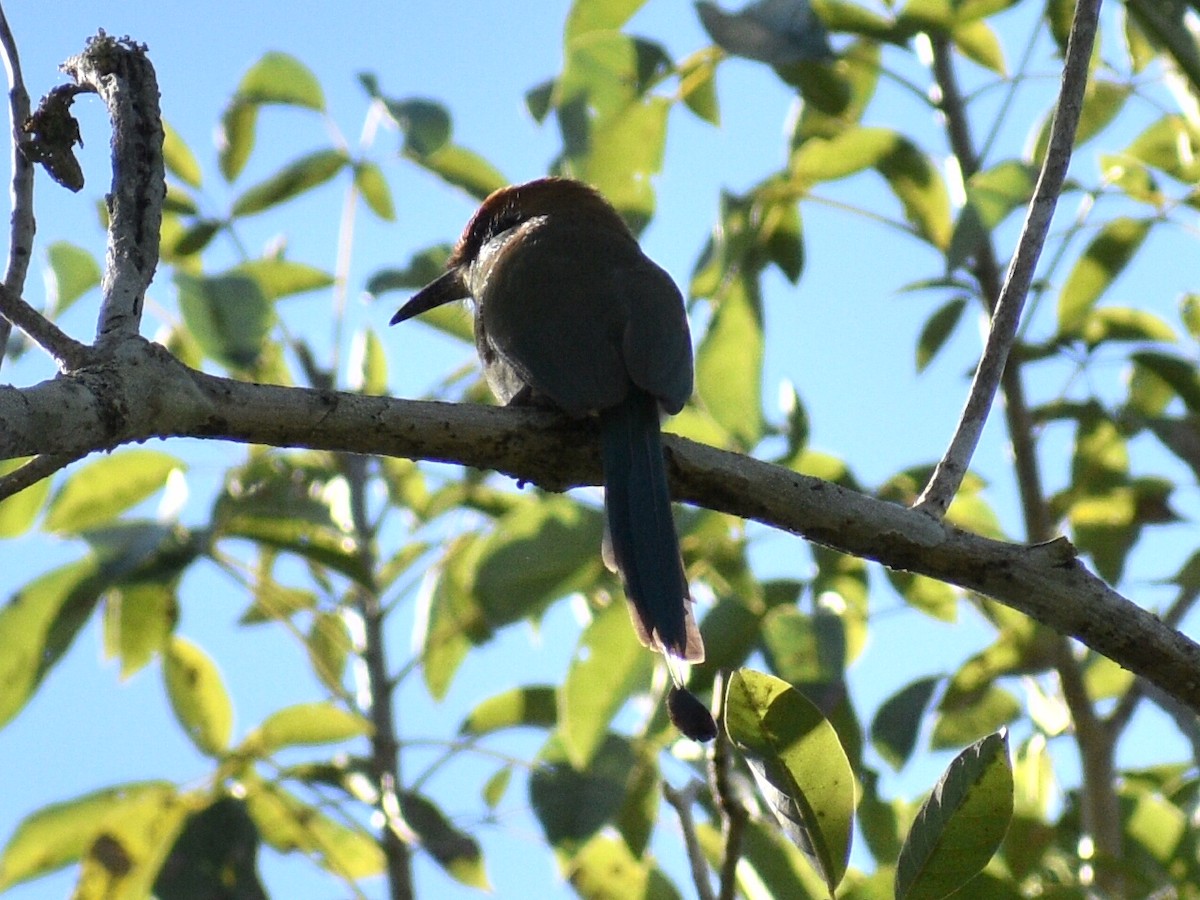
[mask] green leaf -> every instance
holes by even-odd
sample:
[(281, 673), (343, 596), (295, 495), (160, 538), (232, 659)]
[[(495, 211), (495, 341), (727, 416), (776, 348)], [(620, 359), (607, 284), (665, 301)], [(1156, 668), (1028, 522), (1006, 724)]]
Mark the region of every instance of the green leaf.
[(679, 900), (680, 895), (672, 884), (653, 864), (651, 859), (642, 860), (635, 856), (626, 842), (612, 836), (597, 835), (572, 856), (567, 876), (576, 894), (583, 900), (625, 900), (631, 898), (650, 900)]
[(94, 559), (84, 559), (53, 570), (32, 580), (19, 590), (0, 611), (0, 646), (5, 650), (0, 656), (0, 725), (6, 723), (20, 711), (52, 667), (66, 650), (97, 602), (104, 585), (97, 577), (98, 565)]
[(1173, 343), (1177, 341), (1176, 333), (1165, 321), (1153, 313), (1146, 310), (1124, 307), (1103, 307), (1092, 310), (1081, 330), (1084, 341), (1091, 348), (1108, 341), (1165, 342)]
[(460, 727), (459, 732), (466, 735), (480, 735), (507, 728), (523, 726), (545, 728), (553, 728), (557, 721), (557, 692), (553, 686), (536, 685), (509, 689), (484, 700), (471, 711)]
[(197, 748), (206, 755), (219, 756), (228, 746), (232, 730), (233, 712), (231, 702), (216, 664), (203, 650), (176, 634), (171, 638), (164, 655), (163, 674), (169, 700), (177, 719)]
[(354, 166), (354, 178), (355, 184), (369, 208), (381, 219), (394, 222), (396, 216), (390, 188), (381, 168), (373, 162), (362, 162)]
[(1031, 165), (1014, 160), (1005, 160), (990, 168), (976, 173), (966, 182), (967, 200), (955, 225), (947, 255), (947, 269), (952, 272), (978, 251), (980, 245), (1000, 223), (1015, 210), (1025, 205), (1032, 196), (1037, 172)]
[(599, 550), (603, 533), (603, 519), (601, 513), (562, 497), (544, 497), (532, 502), (522, 503), (499, 519), (481, 548), (474, 580), (475, 598), (492, 628), (498, 628), (540, 612), (549, 602), (584, 586), (599, 569)]
[(233, 100), (223, 113), (217, 137), (219, 169), (227, 182), (231, 182), (237, 178), (247, 162), (255, 144), (258, 106), (252, 103)]
[(205, 808), (189, 816), (165, 863), (161, 868), (154, 883), (153, 895), (164, 900), (199, 900), (206, 897), (248, 900), (268, 897), (258, 877), (257, 866), (260, 838), (243, 801), (230, 796), (221, 796)]
[(375, 396), (383, 396), (388, 394), (387, 376), (387, 351), (375, 330), (368, 329), (356, 333), (353, 340), (350, 361), (350, 380), (352, 388), (366, 395)]
[(1133, 353), (1130, 358), (1135, 364), (1135, 377), (1138, 370), (1149, 373), (1167, 386), (1177, 394), (1191, 413), (1200, 413), (1200, 376), (1193, 361), (1169, 354), (1145, 351)]
[(173, 277), (178, 292), (180, 309), (185, 323), (205, 355), (231, 369), (248, 369), (258, 362), (275, 319), (274, 308), (253, 277), (236, 273), (207, 277), (196, 276), (177, 270)]
[[(44, 478), (0, 502), (0, 538), (13, 538), (25, 533), (32, 525), (37, 516), (44, 506), (52, 484), (51, 479)], [(0, 461), (0, 476), (16, 471), (33, 458), (31, 456)]]
[(793, 150), (789, 163), (790, 175), (805, 188), (817, 184), (847, 177), (877, 165), (895, 149), (899, 136), (892, 130), (887, 128), (853, 126), (831, 137), (812, 136)]
[(371, 724), (360, 715), (328, 702), (292, 705), (273, 713), (264, 720), (258, 731), (264, 753), (273, 753), (284, 747), (338, 743), (369, 734), (371, 730)]
[(217, 219), (197, 219), (185, 229), (170, 236), (163, 234), (164, 258), (171, 261), (196, 254), (204, 250), (225, 225)]
[(1190, 292), (1183, 295), (1180, 299), (1180, 317), (1190, 336), (1195, 340), (1200, 338), (1200, 294)]
[(888, 579), (909, 605), (940, 621), (953, 622), (957, 619), (958, 590), (945, 582), (920, 575), (888, 569), (886, 572)]
[(1058, 298), (1058, 328), (1061, 335), (1073, 336), (1079, 333), (1093, 306), (1134, 256), (1148, 233), (1152, 222), (1148, 220), (1137, 220), (1126, 217), (1118, 217), (1108, 222), (1091, 242), (1070, 273)]
[(702, 49), (692, 54), (679, 64), (679, 94), (687, 108), (703, 121), (715, 126), (720, 126), (719, 100), (716, 90), (716, 69), (718, 54), (710, 49)]
[(404, 100), (383, 99), (385, 107), (404, 135), (403, 153), (418, 160), (439, 150), (450, 142), (452, 127), (450, 115), (443, 105), (432, 101), (417, 98)]
[(245, 275), (254, 280), (265, 298), (272, 301), (285, 297), (323, 289), (334, 284), (334, 277), (325, 270), (303, 263), (280, 258), (266, 257), (241, 263), (229, 271), (226, 275)]
[(104, 643), (106, 655), (119, 657), (122, 679), (128, 678), (149, 663), (166, 645), (178, 620), (179, 608), (173, 581), (138, 581), (110, 590), (106, 597), (104, 613)]
[(279, 786), (247, 777), (244, 781), (246, 807), (265, 842), (280, 852), (300, 851), (315, 858), (318, 864), (337, 877), (353, 881), (381, 874), (386, 866), (383, 851), (373, 837), (356, 827), (351, 827), (331, 818), (323, 811), (302, 801)]
[(941, 702), (931, 740), (931, 748), (935, 750), (964, 746), (1011, 723), (1020, 715), (1021, 705), (1012, 694), (995, 684), (990, 684), (980, 690), (964, 694), (949, 691)]
[(966, 306), (967, 297), (956, 297), (938, 308), (927, 320), (918, 339), (916, 354), (916, 371), (922, 372), (944, 346), (956, 327)]
[(444, 697), (454, 675), (472, 644), (484, 642), (491, 633), (473, 590), (474, 574), (482, 543), (477, 535), (469, 534), (458, 537), (448, 545), (432, 588), (419, 594), (418, 621), (425, 623), (425, 628), (416, 633), (416, 642), (421, 648), (423, 661), (422, 674), (430, 694), (436, 699)]
[(46, 250), (50, 276), (47, 280), (47, 307), (57, 315), (63, 312), (88, 291), (100, 285), (102, 273), (92, 254), (83, 248), (65, 241), (58, 241), (51, 244)]
[(785, 833), (803, 851), (832, 894), (843, 878), (849, 854), (856, 783), (850, 765), (832, 726), (808, 700), (782, 680), (746, 669), (736, 671), (729, 681), (725, 705), (726, 732), (743, 753), (759, 787)]
[(476, 200), (483, 200), (494, 191), (509, 184), (508, 179), (497, 169), (479, 154), (458, 145), (448, 144), (435, 151), (416, 160), (422, 166), (437, 175), (449, 184), (465, 191)]
[(195, 188), (200, 188), (202, 184), (201, 170), (195, 157), (181, 137), (165, 120), (163, 126), (164, 135), (163, 152), (163, 159), (166, 170), (185, 183)]
[(495, 810), (502, 799), (511, 781), (513, 770), (512, 765), (505, 765), (496, 771), (485, 783), (481, 793), (483, 799), (489, 810)]
[(840, 682), (844, 677), (846, 646), (846, 639), (842, 619), (822, 608), (810, 615), (802, 614), (795, 606), (785, 605), (770, 610), (762, 621), (762, 639), (772, 670), (790, 684), (824, 684)]
[(351, 163), (344, 150), (330, 149), (310, 153), (292, 162), (267, 179), (247, 189), (235, 200), (231, 212), (232, 216), (246, 216), (264, 211), (329, 181)]
[(558, 718), (563, 747), (570, 762), (577, 769), (586, 769), (603, 743), (612, 720), (634, 691), (648, 686), (653, 669), (653, 658), (640, 644), (630, 624), (624, 602), (614, 602), (599, 612), (581, 636), (579, 648), (573, 657), (562, 691)]
[(968, 58), (1002, 77), (1007, 74), (1002, 45), (993, 29), (980, 19), (956, 25), (953, 30), (953, 38), (956, 49)]
[(149, 812), (171, 810), (179, 804), (173, 784), (155, 781), (125, 784), (81, 796), (68, 801), (45, 806), (23, 820), (12, 835), (0, 860), (0, 891), (27, 880), (48, 874), (81, 859), (108, 828), (117, 827), (130, 818), (141, 819)]
[(72, 473), (56, 493), (49, 506), (44, 525), (47, 530), (64, 534), (76, 534), (110, 522), (123, 512), (151, 496), (165, 485), (171, 472), (186, 469), (184, 463), (174, 456), (157, 451), (142, 449), (127, 449), (95, 460)]
[(312, 71), (303, 63), (294, 57), (280, 52), (267, 52), (242, 76), (235, 98), (243, 102), (258, 104), (284, 104), (320, 111), (325, 110), (325, 99), (320, 85)]
[(354, 645), (343, 617), (332, 612), (318, 612), (315, 616), (305, 641), (310, 663), (319, 680), (334, 691), (342, 691), (344, 671)]
[(595, 186), (627, 220), (636, 233), (653, 217), (655, 202), (651, 177), (661, 170), (665, 148), (667, 122), (671, 104), (665, 98), (653, 96), (641, 102), (631, 104), (591, 128), (586, 146), (578, 149), (570, 158), (571, 174)]
[(552, 738), (543, 749), (538, 764), (529, 776), (529, 796), (548, 843), (570, 858), (584, 843), (609, 822), (622, 806), (631, 773), (635, 770), (637, 757), (627, 740), (610, 733), (585, 770), (574, 769), (567, 761), (566, 752), (558, 738)]
[(602, 30), (617, 31), (644, 5), (645, 0), (574, 0), (569, 11), (564, 28), (564, 41), (569, 42), (589, 32)]
[(1013, 807), (1013, 780), (1005, 733), (997, 733), (984, 738), (962, 752), (950, 765), (919, 812), (898, 858), (895, 881), (896, 900), (937, 900), (958, 890), (983, 869), (999, 847), (1011, 819)]
[(897, 771), (903, 767), (913, 753), (926, 711), (940, 680), (935, 677), (928, 677), (910, 683), (883, 702), (874, 716), (870, 731), (872, 744), (883, 759)]
[(944, 180), (928, 157), (906, 138), (900, 137), (885, 158), (878, 163), (877, 168), (903, 206), (906, 218), (920, 236), (940, 250), (948, 249), (952, 230), (949, 196)]
[(1200, 148), (1200, 131), (1181, 115), (1166, 115), (1148, 126), (1124, 151), (1128, 156), (1185, 183), (1193, 182), (1200, 173), (1200, 162), (1197, 158), (1197, 152)]
[[(1079, 122), (1075, 135), (1075, 146), (1080, 146), (1104, 129), (1120, 112), (1133, 89), (1131, 85), (1090, 78), (1085, 93)], [(1047, 150), (1054, 114), (1052, 110), (1044, 119), (1032, 152), (1032, 161), (1040, 166)]]
[(316, 454), (271, 454), (256, 457), (249, 463), (229, 473), (225, 490), (218, 500), (214, 516), (214, 538), (238, 537), (256, 541), (269, 547), (290, 552), (317, 564), (330, 567), (364, 584), (370, 583), (371, 574), (367, 570), (352, 532), (347, 485), (341, 473), (326, 457)]
[(759, 290), (756, 279), (744, 272), (732, 272), (722, 284), (715, 313), (697, 353), (696, 364), (697, 393), (705, 409), (726, 431), (739, 448), (747, 451), (758, 443), (763, 431), (761, 388), (764, 341)]
[(478, 842), (469, 834), (454, 826), (437, 806), (425, 797), (412, 792), (405, 792), (399, 797), (404, 820), (419, 836), (420, 846), (453, 878), (463, 884), (485, 891), (491, 891)]

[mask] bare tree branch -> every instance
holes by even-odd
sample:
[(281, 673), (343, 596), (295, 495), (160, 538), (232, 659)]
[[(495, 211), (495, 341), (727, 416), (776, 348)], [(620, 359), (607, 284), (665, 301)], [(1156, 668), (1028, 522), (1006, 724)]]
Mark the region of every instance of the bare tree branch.
[(105, 102), (113, 124), (112, 147), (113, 180), (111, 193), (107, 197), (110, 225), (97, 338), (98, 344), (138, 334), (145, 292), (154, 275), (159, 256), (159, 237), (165, 188), (162, 148), (163, 134), (156, 77), (144, 47), (128, 39), (117, 40), (101, 32), (89, 41), (83, 53), (66, 61), (62, 67), (81, 87), (97, 92)]
[(94, 355), (92, 349), (72, 338), (4, 284), (0, 286), (0, 312), (8, 323), (15, 324), (54, 358), (62, 371), (70, 371), (86, 364)]
[(5, 499), (44, 479), (81, 458), (73, 456), (48, 453), (33, 458), (19, 468), (0, 478), (0, 501)]
[[(594, 423), (569, 421), (551, 412), (411, 401), (241, 382), (190, 370), (158, 345), (134, 338), (115, 347), (112, 354), (79, 372), (22, 389), (0, 386), (0, 459), (44, 453), (80, 454), (155, 437), (201, 437), (286, 447), (304, 447), (443, 461), (496, 470), (553, 491), (600, 482), (601, 469)], [(1031, 545), (1007, 543), (967, 533), (921, 513), (771, 464), (667, 435), (669, 470), (677, 499), (759, 522), (898, 570), (915, 572), (986, 594), (1109, 657), (1200, 712), (1200, 647), (1087, 572), (1066, 539)]]
[[(36, 226), (33, 210), (33, 165), (21, 151), (24, 125), (30, 114), (30, 100), (23, 80), (17, 47), (6, 17), (0, 7), (0, 47), (10, 87), (9, 96), (9, 120), (10, 124), (12, 177), (10, 192), (11, 205), (9, 250), (3, 284), (9, 291), (19, 296), (23, 292), (25, 279), (33, 250), (33, 243)], [(0, 321), (0, 364), (6, 354), (12, 324), (11, 320)]]
[(1022, 310), (1069, 166), (1088, 76), (1088, 64), (1094, 43), (1101, 0), (1077, 0), (1067, 48), (1059, 97), (1043, 164), (1018, 243), (993, 314), (990, 332), (956, 431), (944, 455), (914, 508), (938, 518), (943, 517), (965, 476), (993, 402), (1020, 321)]

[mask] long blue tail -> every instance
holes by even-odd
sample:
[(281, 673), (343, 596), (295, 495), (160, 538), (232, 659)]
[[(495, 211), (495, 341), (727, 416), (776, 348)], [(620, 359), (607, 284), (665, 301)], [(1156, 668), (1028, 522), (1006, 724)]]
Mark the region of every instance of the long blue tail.
[(703, 647), (690, 612), (690, 598), (672, 514), (661, 440), (657, 400), (636, 388), (622, 404), (603, 411), (601, 421), (606, 513), (613, 557), (632, 608), (634, 622), (644, 643), (685, 661), (703, 660)]

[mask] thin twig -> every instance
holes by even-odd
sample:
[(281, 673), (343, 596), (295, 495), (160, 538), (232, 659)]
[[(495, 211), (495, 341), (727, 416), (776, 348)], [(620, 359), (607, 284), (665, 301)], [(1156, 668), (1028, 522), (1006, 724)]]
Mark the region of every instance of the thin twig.
[(0, 313), (7, 321), (22, 329), (33, 340), (53, 357), (62, 371), (73, 371), (88, 362), (94, 356), (91, 348), (75, 340), (26, 302), (21, 296), (4, 285), (0, 285)]
[(702, 782), (693, 779), (681, 789), (676, 790), (668, 783), (664, 781), (662, 791), (665, 799), (678, 815), (693, 880), (699, 900), (716, 900), (709, 879), (709, 869), (700, 846), (692, 810), (699, 791), (703, 786)]
[[(12, 178), (10, 189), (11, 206), (9, 252), (3, 284), (11, 292), (19, 296), (22, 292), (32, 253), (36, 225), (33, 210), (33, 192), (34, 176), (33, 165), (21, 150), (23, 127), (30, 114), (30, 100), (23, 80), (17, 47), (5, 14), (0, 6), (0, 47), (10, 87), (9, 96)], [(0, 322), (0, 365), (6, 354), (12, 323), (6, 319)]]
[(727, 679), (725, 672), (719, 672), (714, 682), (713, 692), (714, 718), (717, 724), (717, 736), (714, 743), (710, 769), (710, 778), (713, 793), (723, 817), (724, 848), (720, 869), (720, 891), (718, 900), (734, 900), (737, 885), (736, 872), (741, 855), (744, 834), (748, 813), (735, 788), (731, 776), (732, 763), (730, 740), (724, 724), (725, 687)]
[(5, 500), (82, 458), (77, 455), (55, 454), (44, 454), (33, 458), (17, 469), (0, 478), (0, 501)]
[(105, 101), (112, 123), (113, 188), (107, 197), (110, 217), (109, 236), (96, 341), (101, 344), (138, 334), (144, 297), (158, 263), (163, 200), (165, 196), (162, 126), (157, 79), (144, 47), (127, 39), (117, 40), (101, 32), (89, 42), (84, 52), (64, 62), (63, 68), (79, 86), (96, 92)]
[(358, 546), (358, 553), (369, 583), (355, 585), (351, 590), (359, 614), (362, 618), (365, 639), (362, 651), (369, 705), (365, 711), (373, 726), (371, 738), (371, 769), (379, 799), (377, 807), (384, 820), (379, 837), (386, 863), (390, 900), (412, 900), (414, 893), (412, 878), (412, 854), (409, 843), (414, 837), (412, 830), (404, 819), (400, 797), (402, 787), (397, 729), (393, 704), (393, 682), (389, 676), (385, 636), (385, 615), (375, 578), (378, 568), (374, 537), (367, 512), (368, 458), (355, 454), (339, 454), (339, 463), (350, 487), (350, 509)]
[(945, 514), (967, 471), (997, 391), (1021, 317), (1022, 310), (1067, 172), (1080, 115), (1101, 0), (1078, 0), (1068, 42), (1058, 100), (1047, 151), (1022, 232), (993, 313), (991, 329), (964, 408), (951, 443), (914, 508), (940, 519)]

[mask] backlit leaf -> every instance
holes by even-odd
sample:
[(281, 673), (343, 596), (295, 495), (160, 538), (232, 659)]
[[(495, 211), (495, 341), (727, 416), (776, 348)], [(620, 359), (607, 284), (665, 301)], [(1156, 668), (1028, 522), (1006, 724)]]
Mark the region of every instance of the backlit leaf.
[(758, 785), (784, 832), (805, 854), (832, 893), (843, 878), (849, 855), (855, 791), (854, 775), (834, 729), (805, 697), (780, 679), (745, 669), (735, 672), (728, 685), (725, 708), (725, 725), (729, 736), (744, 754)]
[(648, 686), (653, 667), (653, 658), (636, 639), (624, 602), (614, 602), (598, 613), (581, 637), (579, 649), (573, 657), (562, 691), (559, 715), (559, 732), (568, 758), (576, 769), (586, 769), (608, 732), (612, 718), (625, 704), (633, 691)]
[(1070, 273), (1058, 299), (1058, 329), (1063, 336), (1077, 334), (1092, 307), (1134, 256), (1148, 233), (1151, 221), (1119, 217), (1108, 222), (1091, 242)]
[(163, 150), (164, 164), (167, 170), (186, 184), (196, 188), (202, 187), (201, 172), (198, 162), (182, 138), (168, 122), (163, 122), (164, 137)]
[(324, 702), (293, 705), (274, 712), (264, 720), (258, 730), (265, 753), (272, 753), (284, 747), (338, 743), (371, 733), (371, 726), (363, 717), (331, 703)]
[(50, 274), (47, 284), (48, 291), (47, 306), (56, 314), (60, 314), (91, 289), (101, 284), (101, 270), (91, 253), (83, 248), (65, 241), (58, 241), (51, 244), (46, 251)]
[(713, 319), (701, 342), (696, 359), (696, 386), (701, 403), (711, 416), (721, 425), (740, 448), (748, 450), (756, 445), (762, 434), (761, 372), (764, 349), (764, 341), (757, 281), (741, 272), (731, 275), (723, 284)]
[(329, 149), (310, 153), (292, 162), (267, 179), (247, 189), (235, 201), (231, 211), (233, 216), (246, 216), (264, 211), (326, 182), (333, 178), (349, 164), (349, 159), (343, 150)]
[(1013, 807), (1013, 780), (1005, 733), (996, 733), (984, 738), (962, 752), (950, 765), (917, 815), (898, 859), (895, 881), (895, 897), (899, 900), (938, 900), (961, 888), (984, 867), (999, 847), (1011, 819)]
[(164, 658), (163, 672), (169, 700), (176, 717), (200, 752), (217, 756), (228, 747), (233, 721), (232, 704), (216, 664), (201, 648), (179, 636), (174, 636), (168, 645)]
[(164, 486), (171, 472), (186, 468), (180, 459), (163, 452), (143, 449), (126, 449), (95, 460), (74, 471), (55, 494), (48, 509), (45, 524), (46, 530), (74, 535), (111, 521), (121, 513), (152, 495)]
[(174, 280), (179, 296), (180, 309), (186, 324), (205, 355), (230, 368), (245, 369), (252, 367), (259, 359), (275, 319), (273, 306), (253, 277), (235, 272), (220, 276), (200, 277), (176, 270)]
[(324, 110), (325, 105), (324, 94), (313, 72), (297, 58), (281, 52), (267, 52), (244, 75), (239, 84), (236, 96), (239, 100), (258, 104), (273, 103), (298, 106), (318, 111)]
[(460, 734), (483, 734), (506, 728), (524, 726), (552, 728), (557, 720), (557, 693), (554, 687), (539, 685), (509, 689), (484, 700), (473, 709), (460, 727)]
[(43, 807), (23, 820), (17, 827), (0, 858), (0, 892), (19, 883), (57, 870), (82, 858), (107, 826), (119, 823), (128, 816), (137, 816), (144, 810), (167, 810), (175, 806), (176, 790), (171, 783), (150, 781), (120, 785)]

